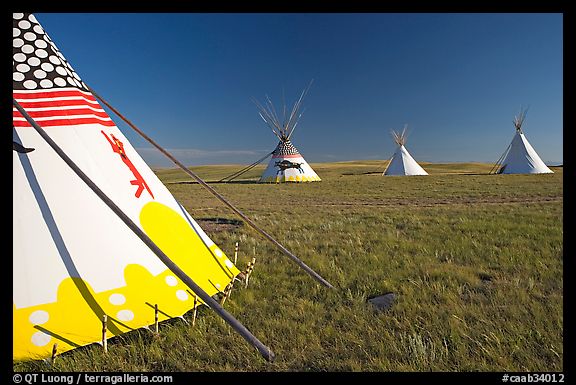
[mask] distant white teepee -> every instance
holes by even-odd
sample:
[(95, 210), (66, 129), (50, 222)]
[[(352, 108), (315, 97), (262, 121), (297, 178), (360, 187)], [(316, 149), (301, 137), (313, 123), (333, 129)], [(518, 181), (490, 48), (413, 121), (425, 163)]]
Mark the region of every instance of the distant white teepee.
[(405, 146), (407, 135), (406, 136), (407, 125), (405, 125), (401, 133), (392, 130), (392, 135), (397, 145), (397, 148), (390, 161), (386, 169), (382, 175), (403, 175), (407, 176), (414, 175), (429, 175), (414, 159), (407, 150)]
[(513, 121), (516, 131), (511, 143), (502, 157), (503, 161), (496, 163), (500, 166), (497, 173), (502, 174), (527, 174), (554, 173), (545, 164), (528, 141), (522, 130), (522, 126), (525, 119), (527, 110), (521, 110), (520, 114), (515, 117)]
[(274, 183), (293, 182), (301, 182), (322, 181), (316, 173), (310, 166), (291, 142), (290, 138), (301, 117), (302, 113), (299, 113), (302, 101), (310, 85), (303, 92), (297, 102), (295, 103), (289, 116), (286, 113), (286, 105), (283, 109), (283, 121), (280, 122), (275, 109), (270, 99), (267, 96), (267, 101), (265, 107), (255, 101), (261, 117), (273, 131), (280, 141), (272, 153), (272, 157), (260, 179), (259, 182), (263, 183), (270, 182)]

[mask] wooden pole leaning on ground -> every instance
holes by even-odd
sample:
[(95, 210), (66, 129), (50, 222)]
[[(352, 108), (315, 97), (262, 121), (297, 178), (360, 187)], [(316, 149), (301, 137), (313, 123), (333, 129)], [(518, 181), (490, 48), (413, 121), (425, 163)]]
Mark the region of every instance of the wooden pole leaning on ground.
[[(218, 302), (209, 295), (199, 286), (177, 265), (155, 244), (141, 228), (137, 225), (84, 173), (36, 122), (13, 97), (13, 104), (16, 108), (44, 140), (92, 191), (129, 227), (159, 259), (209, 307), (213, 310), (239, 333), (244, 339), (255, 347), (266, 360), (273, 361), (275, 356), (273, 352), (253, 335), (250, 331), (230, 314), (220, 306)], [(105, 338), (105, 328), (103, 328), (103, 335)], [(106, 320), (106, 315), (104, 315), (104, 323)]]
[(511, 143), (510, 143), (504, 152), (496, 162), (493, 166), (489, 172), (489, 174), (497, 173), (499, 170), (501, 163), (504, 159), (508, 152), (511, 146)]
[(87, 86), (88, 90), (99, 100), (109, 108), (119, 117), (133, 129), (181, 169), (209, 191), (217, 198), (243, 219), (243, 220), (259, 233), (279, 248), (282, 252), (296, 263), (310, 275), (319, 282), (325, 286), (331, 288), (335, 287), (322, 277), (267, 233), (259, 227), (250, 219), (198, 176), (190, 170), (138, 128), (131, 122), (121, 114), (112, 106), (100, 97), (91, 87)]

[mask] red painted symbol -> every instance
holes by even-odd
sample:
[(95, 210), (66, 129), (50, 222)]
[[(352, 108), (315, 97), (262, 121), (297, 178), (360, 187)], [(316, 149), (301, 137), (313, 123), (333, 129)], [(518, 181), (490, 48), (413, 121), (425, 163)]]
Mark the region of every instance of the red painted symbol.
[(122, 160), (128, 167), (133, 174), (135, 179), (129, 182), (132, 184), (138, 186), (135, 196), (139, 198), (145, 188), (150, 194), (154, 198), (153, 194), (144, 180), (133, 164), (127, 156), (124, 150), (123, 143), (119, 140), (112, 134), (110, 134), (111, 138), (103, 131), (101, 131), (111, 145), (114, 152), (119, 154)]

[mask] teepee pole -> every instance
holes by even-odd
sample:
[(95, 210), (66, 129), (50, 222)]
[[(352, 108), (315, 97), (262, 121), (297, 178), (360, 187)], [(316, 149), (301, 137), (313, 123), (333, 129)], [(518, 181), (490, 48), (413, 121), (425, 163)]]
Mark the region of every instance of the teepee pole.
[(259, 110), (259, 115), (264, 122), (268, 125), (276, 136), (280, 139), (282, 139), (284, 132), (283, 128), (279, 122), (275, 120), (275, 119), (271, 112), (265, 107), (260, 104), (257, 100), (253, 98), (253, 101), (256, 105)]
[[(394, 140), (398, 146), (399, 148), (400, 146), (399, 140), (400, 142), (399, 134), (395, 132), (397, 131), (391, 130), (391, 135), (392, 135)], [(388, 159), (388, 163), (385, 168), (381, 175), (384, 176), (385, 176), (388, 169), (396, 152), (394, 152), (392, 156)]]
[[(199, 286), (176, 264), (155, 244), (141, 228), (137, 225), (85, 174), (34, 120), (29, 115), (13, 97), (13, 104), (17, 109), (47, 143), (60, 157), (91, 189), (154, 253), (167, 267), (213, 310), (239, 333), (242, 337), (256, 348), (264, 358), (272, 362), (275, 356), (273, 352), (253, 335), (250, 331), (229, 313), (213, 298), (209, 295)], [(103, 342), (105, 345), (106, 316), (104, 314)]]
[(392, 159), (394, 155), (394, 154), (389, 158), (388, 163), (385, 169), (382, 173), (382, 176), (386, 175), (386, 172), (390, 166)]
[(180, 162), (173, 156), (154, 141), (121, 114), (113, 107), (99, 96), (94, 90), (87, 86), (94, 96), (108, 107), (132, 128), (167, 157), (175, 164), (209, 191), (217, 198), (237, 214), (254, 229), (267, 239), (274, 244), (287, 256), (295, 262), (310, 275), (319, 282), (325, 286), (331, 288), (335, 288), (332, 285), (277, 241), (270, 235), (259, 227), (249, 218), (227, 200), (198, 176)]
[(229, 182), (238, 177), (244, 173), (248, 171), (263, 161), (271, 155), (272, 155), (273, 151), (249, 165), (236, 172), (221, 179), (217, 182), (219, 183), (224, 181)]
[(308, 85), (303, 91), (298, 101), (294, 104), (292, 112), (290, 116), (286, 125), (287, 134), (287, 138), (290, 139), (303, 112), (298, 115), (298, 118), (294, 119), (300, 108), (302, 101), (304, 97), (307, 93), (313, 82), (313, 78)]
[(489, 173), (489, 174), (496, 173), (497, 169), (498, 171), (498, 166), (500, 166), (505, 157), (508, 153), (511, 146), (511, 143), (510, 143), (504, 152), (496, 162), (493, 166)]

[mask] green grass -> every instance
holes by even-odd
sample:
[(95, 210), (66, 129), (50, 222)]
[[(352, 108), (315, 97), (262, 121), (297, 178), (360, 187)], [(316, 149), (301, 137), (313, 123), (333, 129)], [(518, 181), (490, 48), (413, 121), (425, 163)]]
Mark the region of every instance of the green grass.
[[(224, 307), (276, 353), (276, 361), (266, 362), (258, 352), (208, 308), (201, 308), (195, 327), (190, 324), (191, 315), (161, 323), (159, 338), (142, 329), (109, 340), (107, 355), (98, 344), (61, 354), (53, 367), (43, 362), (13, 363), (16, 371), (435, 371), (563, 371), (563, 169), (553, 168), (553, 175), (487, 175), (491, 164), (422, 164), (431, 175), (423, 177), (383, 177), (381, 161), (311, 164), (323, 182), (303, 184), (254, 184), (264, 167), (259, 166), (234, 183), (211, 183), (214, 188), (334, 286), (335, 291), (323, 287), (247, 225), (228, 228), (205, 227), (212, 239), (232, 258), (236, 241), (240, 241), (238, 268), (244, 269), (253, 256), (257, 262), (248, 287), (236, 286)], [(238, 219), (234, 213), (179, 169), (156, 170), (173, 194), (200, 223), (207, 218)], [(193, 167), (204, 180), (216, 181), (240, 169), (242, 165)], [(385, 313), (376, 313), (366, 301), (367, 297), (392, 291), (398, 295), (393, 307)]]

